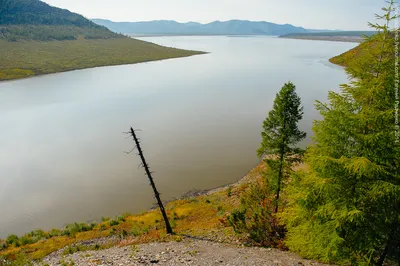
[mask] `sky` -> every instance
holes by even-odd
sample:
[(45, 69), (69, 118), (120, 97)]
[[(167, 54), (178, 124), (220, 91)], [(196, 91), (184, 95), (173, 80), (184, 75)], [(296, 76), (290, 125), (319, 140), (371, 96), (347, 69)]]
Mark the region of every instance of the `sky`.
[(379, 13), (385, 4), (384, 0), (43, 0), (54, 6), (68, 9), (73, 12), (81, 14), (88, 18), (100, 18), (115, 21), (130, 21), (171, 20), (182, 22), (192, 21), (206, 23), (217, 20), (224, 21), (232, 19), (239, 19), (257, 21), (266, 21), (281, 24), (291, 24), (309, 29), (330, 29), (353, 30), (369, 30), (367, 22), (375, 22), (374, 14)]

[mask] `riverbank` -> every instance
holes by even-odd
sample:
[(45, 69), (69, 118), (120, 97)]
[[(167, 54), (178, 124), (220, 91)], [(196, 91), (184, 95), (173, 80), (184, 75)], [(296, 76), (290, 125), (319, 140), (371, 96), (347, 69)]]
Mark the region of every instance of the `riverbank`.
[(54, 229), (48, 232), (36, 230), (20, 237), (12, 236), (0, 241), (0, 257), (12, 260), (41, 260), (52, 253), (69, 246), (74, 246), (73, 253), (80, 250), (100, 250), (116, 246), (124, 246), (167, 241), (179, 241), (187, 237), (206, 239), (223, 243), (239, 243), (239, 240), (227, 222), (227, 214), (240, 204), (240, 193), (250, 184), (259, 178), (264, 167), (262, 162), (236, 183), (203, 192), (196, 196), (187, 194), (185, 198), (173, 200), (165, 205), (172, 226), (176, 235), (170, 236), (165, 233), (162, 216), (157, 208), (138, 215), (125, 214), (111, 219), (107, 217), (102, 218), (101, 222), (91, 224), (83, 223), (76, 223), (69, 225), (62, 229)]
[(138, 265), (157, 261), (161, 265), (175, 265), (177, 260), (183, 263), (198, 265), (212, 265), (216, 260), (233, 265), (241, 265), (246, 259), (252, 266), (256, 262), (282, 264), (292, 263), (294, 265), (311, 265), (311, 261), (303, 260), (293, 253), (270, 249), (247, 248), (243, 247), (243, 239), (236, 235), (227, 222), (227, 215), (235, 208), (239, 206), (241, 193), (252, 183), (259, 179), (265, 169), (265, 164), (261, 162), (245, 176), (235, 183), (207, 191), (198, 192), (197, 196), (191, 195), (169, 202), (166, 207), (175, 235), (169, 235), (165, 233), (162, 217), (158, 209), (154, 209), (138, 215), (125, 214), (111, 219), (106, 217), (100, 222), (91, 224), (81, 223), (76, 223), (61, 229), (54, 229), (48, 232), (37, 230), (20, 237), (12, 236), (0, 241), (0, 257), (13, 261), (15, 265), (24, 265), (34, 260), (37, 265), (54, 265), (67, 263), (63, 265), (95, 265), (99, 264), (107, 265), (112, 262), (127, 263), (131, 265)]
[(29, 40), (12, 42), (5, 40), (0, 40), (0, 45), (5, 52), (0, 53), (0, 81), (17, 79), (46, 74), (63, 72), (67, 71), (98, 67), (131, 64), (197, 55), (204, 54), (204, 52), (194, 51), (165, 47), (151, 43), (135, 39), (125, 37), (123, 38), (101, 39), (88, 39), (80, 38), (76, 40), (60, 41), (37, 41)]
[(358, 36), (310, 36), (304, 35), (306, 36), (298, 35), (295, 35), (291, 36), (280, 36), (280, 38), (290, 39), (309, 40), (328, 41), (342, 42), (359, 43), (363, 42), (364, 39), (362, 37)]

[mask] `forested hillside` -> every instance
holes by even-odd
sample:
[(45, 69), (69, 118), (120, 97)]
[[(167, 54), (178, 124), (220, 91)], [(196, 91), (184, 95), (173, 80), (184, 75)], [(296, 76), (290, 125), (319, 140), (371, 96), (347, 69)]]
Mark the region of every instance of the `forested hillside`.
[(81, 36), (88, 39), (117, 38), (122, 36), (114, 33), (102, 26), (96, 24), (80, 15), (67, 10), (53, 7), (39, 0), (0, 0), (0, 39), (6, 39), (10, 41), (16, 41), (21, 39), (28, 40), (74, 40)]

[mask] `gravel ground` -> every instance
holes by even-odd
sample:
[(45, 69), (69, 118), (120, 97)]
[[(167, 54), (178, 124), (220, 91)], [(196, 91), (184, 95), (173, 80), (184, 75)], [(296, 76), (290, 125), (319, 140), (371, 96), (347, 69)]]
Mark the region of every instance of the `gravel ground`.
[(210, 265), (218, 265), (241, 266), (245, 265), (264, 266), (276, 266), (313, 265), (318, 266), (324, 264), (302, 259), (295, 254), (274, 249), (268, 249), (253, 247), (245, 247), (187, 238), (180, 242), (151, 243), (133, 246), (115, 247), (104, 250), (79, 252), (62, 257), (62, 250), (52, 254), (44, 259), (42, 265), (100, 265), (104, 266), (109, 265), (117, 265), (121, 266), (130, 265), (197, 265), (205, 266)]

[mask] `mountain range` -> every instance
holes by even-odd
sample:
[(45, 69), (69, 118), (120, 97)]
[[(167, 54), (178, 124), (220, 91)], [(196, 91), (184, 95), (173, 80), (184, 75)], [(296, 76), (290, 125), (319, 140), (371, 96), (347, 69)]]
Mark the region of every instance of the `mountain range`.
[(203, 24), (196, 22), (181, 23), (169, 20), (160, 20), (144, 22), (114, 22), (109, 20), (99, 19), (92, 19), (93, 22), (106, 27), (112, 31), (119, 33), (129, 34), (158, 35), (280, 35), (292, 33), (306, 33), (308, 30), (288, 24), (281, 25), (263, 21), (256, 22), (256, 21), (241, 20), (219, 21)]

